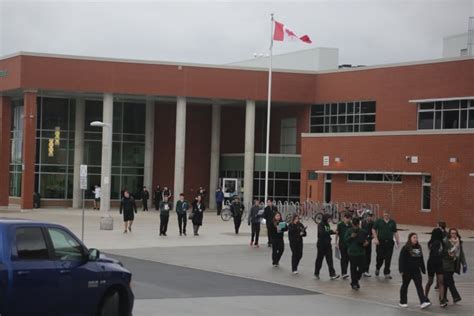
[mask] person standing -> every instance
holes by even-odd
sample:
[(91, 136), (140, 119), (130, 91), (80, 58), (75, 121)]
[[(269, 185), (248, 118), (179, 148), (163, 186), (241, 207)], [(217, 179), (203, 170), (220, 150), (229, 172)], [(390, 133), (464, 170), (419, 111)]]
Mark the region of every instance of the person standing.
[(318, 225), (317, 255), (315, 263), (315, 269), (314, 273), (315, 279), (320, 280), (320, 270), (322, 266), (323, 259), (326, 258), (327, 263), (331, 280), (336, 280), (341, 276), (336, 274), (333, 264), (333, 258), (331, 240), (332, 240), (331, 236), (337, 233), (331, 229), (328, 220), (332, 216), (328, 214), (324, 214), (322, 220)]
[(233, 201), (230, 207), (230, 210), (232, 214), (234, 223), (235, 233), (236, 234), (238, 234), (240, 228), (244, 207), (240, 201), (239, 197), (235, 196)]
[(168, 199), (168, 201), (171, 201), (171, 198), (172, 194), (170, 189), (166, 186), (164, 186), (162, 193), (162, 199), (163, 201), (166, 196)]
[[(394, 245), (399, 246), (399, 236), (396, 222), (390, 218), (390, 214), (385, 211), (383, 217), (376, 220), (373, 227), (372, 233), (376, 247), (376, 268), (375, 275), (379, 276), (382, 265), (384, 265), (384, 275), (386, 279), (392, 279), (390, 273), (391, 261), (394, 249)], [(395, 242), (393, 241), (395, 236)]]
[(100, 186), (99, 185), (95, 185), (93, 192), (94, 196), (94, 210), (99, 210), (100, 208), (101, 190)]
[(205, 199), (206, 190), (201, 186), (200, 186), (198, 191), (198, 195), (201, 195), (203, 200)]
[(202, 227), (203, 219), (203, 213), (205, 210), (205, 206), (201, 196), (199, 194), (195, 199), (193, 203), (193, 209), (192, 214), (193, 212), (192, 220), (194, 231), (194, 236), (199, 236), (198, 232), (201, 225)]
[(264, 214), (263, 216), (266, 222), (267, 234), (268, 240), (267, 244), (269, 248), (270, 247), (272, 246), (271, 236), (270, 234), (271, 228), (273, 224), (272, 222), (275, 215), (278, 211), (276, 207), (277, 206), (274, 206), (272, 201), (273, 200), (269, 199), (267, 201), (267, 205), (264, 210)]
[(217, 215), (220, 216), (222, 210), (222, 206), (224, 199), (224, 195), (221, 189), (219, 187), (216, 191), (215, 195), (217, 210)]
[(124, 229), (124, 233), (127, 233), (127, 230), (131, 232), (132, 230), (132, 226), (134, 219), (134, 213), (136, 214), (137, 213), (137, 209), (136, 204), (134, 198), (130, 196), (128, 190), (125, 190), (120, 205), (120, 207), (119, 211), (121, 215), (123, 212)]
[(368, 244), (367, 236), (367, 232), (360, 228), (360, 219), (356, 217), (352, 219), (352, 228), (348, 229), (345, 234), (344, 237), (347, 247), (347, 251), (349, 258), (350, 263), (351, 281), (351, 286), (353, 290), (359, 290), (360, 286), (359, 281), (365, 268), (365, 249)]
[(298, 274), (298, 266), (301, 259), (303, 255), (303, 237), (307, 237), (306, 227), (301, 223), (298, 215), (294, 214), (292, 217), (292, 220), (288, 228), (288, 234), (289, 238), (290, 248), (292, 252), (292, 274)]
[(261, 212), (260, 203), (258, 199), (254, 199), (254, 204), (250, 210), (250, 213), (248, 217), (248, 225), (251, 225), (251, 236), (250, 247), (254, 247), (259, 248), (260, 221), (262, 216)]
[(185, 236), (186, 236), (187, 216), (187, 211), (189, 208), (189, 203), (184, 199), (184, 195), (182, 192), (179, 196), (179, 199), (176, 204), (176, 210), (178, 222), (180, 236), (184, 235)]
[(143, 211), (148, 211), (148, 201), (150, 197), (149, 191), (147, 190), (146, 186), (143, 186), (142, 195), (141, 193), (142, 197)]
[(447, 293), (448, 288), (453, 298), (453, 302), (456, 303), (462, 299), (456, 287), (454, 279), (454, 273), (460, 274), (462, 265), (463, 274), (467, 272), (467, 265), (463, 248), (463, 243), (457, 229), (451, 228), (448, 233), (448, 235), (443, 241), (443, 255), (442, 259), (444, 274), (444, 282), (445, 288), (443, 301), (447, 303)]
[(367, 239), (368, 243), (366, 247), (365, 248), (365, 269), (364, 274), (363, 272), (364, 277), (371, 277), (370, 270), (370, 268), (372, 253), (373, 228), (374, 222), (374, 215), (372, 211), (367, 212), (367, 217), (365, 221), (364, 220), (362, 224), (362, 228), (367, 234)]
[(278, 212), (276, 212), (272, 221), (271, 229), (270, 231), (272, 243), (272, 263), (274, 267), (279, 267), (279, 262), (284, 251), (284, 232), (288, 230), (288, 226), (286, 222), (282, 220), (282, 215)]
[(349, 257), (347, 251), (347, 246), (346, 242), (345, 237), (346, 232), (351, 228), (351, 215), (349, 212), (345, 212), (343, 215), (342, 221), (339, 222), (337, 226), (336, 242), (336, 246), (340, 252), (340, 257), (341, 273), (344, 280), (349, 278), (348, 269), (349, 261)]
[(400, 251), (399, 262), (399, 270), (402, 276), (402, 284), (400, 290), (400, 301), (399, 305), (404, 308), (408, 307), (407, 300), (407, 293), (409, 284), (412, 279), (415, 285), (420, 302), (420, 308), (424, 309), (430, 306), (431, 304), (424, 293), (422, 285), (422, 277), (421, 273), (426, 274), (425, 265), (421, 246), (418, 242), (418, 238), (416, 233), (410, 233), (407, 241)]
[(443, 231), (439, 228), (434, 228), (431, 234), (431, 237), (428, 243), (429, 255), (427, 264), (428, 276), (428, 281), (425, 287), (425, 296), (429, 298), (429, 292), (434, 280), (436, 274), (437, 288), (439, 292), (439, 297), (440, 307), (446, 307), (447, 303), (444, 299), (444, 276), (442, 259), (443, 253)]
[(170, 211), (172, 208), (172, 203), (168, 200), (168, 196), (165, 196), (163, 200), (163, 201), (160, 202), (159, 210), (160, 208), (160, 236), (167, 236), (167, 231), (169, 219), (169, 215)]
[(162, 190), (160, 186), (161, 185), (157, 185), (154, 191), (154, 196), (155, 210), (159, 210), (159, 206), (161, 201), (162, 201)]

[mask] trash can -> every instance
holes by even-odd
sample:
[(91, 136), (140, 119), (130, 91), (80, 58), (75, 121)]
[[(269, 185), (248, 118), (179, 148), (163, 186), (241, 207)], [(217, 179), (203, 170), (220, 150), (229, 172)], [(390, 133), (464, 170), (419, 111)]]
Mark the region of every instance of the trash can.
[(41, 195), (39, 193), (35, 192), (33, 194), (33, 207), (36, 208), (40, 208), (41, 204)]

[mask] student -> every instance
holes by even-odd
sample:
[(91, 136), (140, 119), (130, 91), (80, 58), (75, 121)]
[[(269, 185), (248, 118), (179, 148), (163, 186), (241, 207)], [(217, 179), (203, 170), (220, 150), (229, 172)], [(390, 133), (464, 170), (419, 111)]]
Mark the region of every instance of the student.
[(125, 190), (123, 195), (124, 195), (121, 201), (119, 211), (121, 215), (123, 211), (124, 231), (124, 233), (127, 233), (127, 230), (131, 232), (132, 230), (132, 226), (134, 218), (134, 213), (137, 213), (137, 209), (135, 201), (130, 195), (128, 191), (126, 190)]
[(233, 201), (230, 207), (230, 210), (232, 214), (234, 223), (235, 234), (238, 234), (240, 228), (244, 207), (240, 202), (240, 198), (237, 196), (235, 196)]
[(189, 207), (189, 202), (184, 199), (184, 195), (182, 192), (179, 196), (179, 199), (176, 204), (176, 210), (178, 222), (180, 236), (184, 235), (185, 236), (186, 236), (187, 216), (187, 211)]
[(281, 213), (277, 212), (271, 222), (272, 224), (270, 227), (270, 232), (272, 243), (272, 264), (275, 268), (279, 266), (279, 262), (284, 251), (284, 232), (288, 230), (288, 226), (286, 222), (282, 220)]
[(143, 188), (142, 195), (143, 212), (144, 211), (148, 211), (148, 201), (150, 196), (149, 192), (146, 187), (145, 185)]
[(315, 279), (320, 280), (320, 275), (319, 275), (323, 260), (325, 257), (327, 263), (331, 280), (336, 280), (341, 276), (336, 274), (333, 264), (333, 260), (331, 240), (331, 235), (337, 234), (330, 227), (328, 221), (331, 216), (330, 214), (324, 214), (322, 220), (318, 225), (317, 255), (315, 263), (315, 269), (314, 273)]
[(160, 208), (160, 236), (167, 236), (167, 233), (166, 235), (169, 219), (169, 215), (171, 208), (172, 210), (172, 205), (170, 201), (168, 201), (168, 196), (164, 196), (164, 200), (160, 202), (159, 210)]
[(203, 213), (205, 210), (205, 205), (203, 201), (202, 200), (202, 195), (197, 195), (193, 203), (192, 220), (194, 232), (194, 236), (199, 236), (198, 232), (201, 225), (202, 227), (203, 219)]
[(362, 224), (362, 228), (366, 233), (367, 231), (367, 239), (368, 243), (366, 247), (365, 248), (365, 270), (363, 274), (364, 277), (371, 277), (370, 271), (370, 267), (372, 252), (373, 229), (374, 221), (374, 215), (372, 211), (367, 212), (367, 217), (365, 221), (364, 220)]
[(303, 237), (307, 237), (306, 227), (301, 223), (298, 215), (294, 214), (292, 217), (292, 220), (288, 228), (288, 234), (290, 246), (292, 253), (292, 270), (293, 274), (298, 274), (298, 266), (301, 259), (303, 255)]
[(407, 300), (407, 293), (409, 284), (412, 279), (414, 282), (420, 302), (420, 308), (424, 309), (430, 306), (431, 304), (425, 295), (422, 286), (422, 277), (421, 273), (425, 274), (426, 273), (422, 250), (421, 246), (418, 242), (418, 238), (416, 233), (410, 233), (407, 241), (400, 251), (399, 262), (399, 268), (402, 278), (402, 284), (400, 290), (400, 301), (399, 305), (404, 308), (408, 307)]
[(340, 252), (340, 257), (341, 273), (344, 280), (349, 278), (349, 274), (347, 273), (349, 261), (349, 257), (347, 251), (347, 245), (345, 239), (345, 235), (347, 230), (351, 228), (351, 215), (349, 212), (345, 212), (343, 215), (342, 221), (339, 222), (337, 226), (336, 243), (336, 247), (338, 247)]
[(425, 296), (428, 297), (431, 286), (433, 283), (435, 275), (437, 280), (437, 288), (439, 291), (439, 301), (441, 307), (446, 307), (447, 303), (444, 299), (444, 295), (443, 266), (442, 262), (443, 250), (443, 231), (439, 228), (434, 228), (431, 234), (431, 237), (428, 243), (429, 254), (429, 258), (427, 263), (428, 277), (428, 281), (425, 287)]
[(390, 218), (390, 214), (385, 211), (383, 217), (376, 220), (373, 227), (373, 235), (374, 241), (376, 245), (376, 268), (375, 275), (379, 277), (380, 270), (383, 264), (384, 266), (384, 275), (386, 279), (392, 279), (391, 274), (390, 276), (391, 270), (390, 269), (394, 246), (394, 236), (395, 238), (396, 246), (399, 247), (399, 236), (396, 222)]
[(445, 288), (443, 301), (447, 303), (447, 293), (448, 288), (453, 298), (454, 303), (461, 301), (461, 297), (456, 287), (454, 279), (454, 273), (460, 274), (462, 265), (463, 274), (467, 272), (467, 266), (463, 249), (463, 243), (457, 229), (451, 228), (448, 233), (448, 235), (443, 241), (443, 255), (442, 259), (444, 275), (444, 282)]
[(157, 186), (154, 192), (154, 197), (155, 209), (158, 210), (159, 210), (159, 206), (161, 201), (162, 201), (162, 190), (160, 186), (161, 185), (157, 185)]
[(267, 244), (270, 248), (272, 245), (271, 237), (270, 233), (272, 225), (272, 221), (276, 213), (277, 212), (278, 212), (277, 208), (273, 204), (272, 200), (268, 199), (267, 201), (267, 205), (264, 210), (264, 215), (263, 215), (266, 222), (267, 234), (268, 240)]
[(99, 185), (95, 185), (95, 187), (93, 191), (94, 197), (94, 210), (99, 210), (100, 208), (100, 207), (101, 189)]
[(368, 244), (367, 236), (367, 232), (360, 228), (360, 219), (356, 217), (352, 219), (352, 228), (348, 229), (345, 234), (344, 238), (347, 246), (347, 251), (349, 258), (350, 263), (351, 279), (351, 286), (354, 291), (360, 289), (359, 281), (365, 268), (365, 249)]
[(262, 216), (260, 212), (261, 210), (260, 206), (260, 202), (258, 199), (254, 199), (254, 204), (251, 209), (248, 218), (248, 225), (251, 225), (251, 236), (250, 247), (254, 247), (258, 248), (259, 246), (260, 223), (261, 216)]
[(215, 195), (217, 210), (217, 215), (219, 216), (221, 215), (223, 200), (224, 202), (224, 195), (221, 189), (219, 187), (216, 191)]

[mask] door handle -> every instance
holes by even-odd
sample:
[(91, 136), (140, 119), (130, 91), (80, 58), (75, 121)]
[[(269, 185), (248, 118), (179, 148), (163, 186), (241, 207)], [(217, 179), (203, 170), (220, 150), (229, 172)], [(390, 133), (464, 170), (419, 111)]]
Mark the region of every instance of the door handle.
[(65, 274), (69, 274), (70, 272), (70, 270), (64, 269), (62, 270), (60, 270), (60, 274), (65, 275)]
[(17, 270), (17, 275), (22, 276), (22, 275), (26, 275), (30, 274), (30, 271), (22, 270), (18, 271)]

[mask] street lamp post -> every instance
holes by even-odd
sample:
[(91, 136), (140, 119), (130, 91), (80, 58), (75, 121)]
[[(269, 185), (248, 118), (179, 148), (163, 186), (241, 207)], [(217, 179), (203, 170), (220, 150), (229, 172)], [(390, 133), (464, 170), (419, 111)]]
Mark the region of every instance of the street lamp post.
[(106, 152), (106, 157), (102, 157), (101, 182), (101, 190), (100, 213), (101, 211), (100, 228), (102, 230), (113, 230), (113, 219), (110, 215), (109, 211), (110, 209), (111, 175), (112, 153), (112, 140), (113, 132), (111, 124), (98, 121), (94, 121), (90, 123), (90, 126), (97, 127), (101, 127), (104, 134), (106, 127), (108, 130), (108, 137), (106, 142), (103, 142), (102, 146), (109, 148)]

